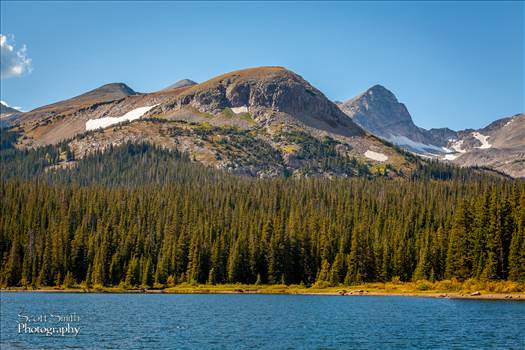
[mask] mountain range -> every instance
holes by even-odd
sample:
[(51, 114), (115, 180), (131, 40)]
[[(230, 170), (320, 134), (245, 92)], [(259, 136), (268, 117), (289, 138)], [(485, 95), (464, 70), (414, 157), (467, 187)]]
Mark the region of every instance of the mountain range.
[[(420, 162), (429, 162), (435, 159), (463, 166), (489, 167), (515, 177), (525, 176), (525, 118), (523, 114), (499, 120), (480, 130), (423, 129), (415, 125), (406, 107), (386, 88), (376, 85), (362, 94), (343, 103), (335, 103), (296, 73), (281, 67), (258, 67), (228, 73), (198, 84), (187, 78), (155, 93), (138, 93), (123, 83), (108, 84), (76, 97), (38, 108), (26, 113), (16, 113), (8, 122), (18, 134), (17, 148), (32, 148), (52, 144), (67, 144), (76, 161), (87, 155), (126, 143), (147, 142), (164, 148), (182, 151), (198, 162), (234, 173), (260, 177), (283, 176), (356, 176), (360, 175), (397, 177), (413, 172)], [(64, 166), (70, 166), (74, 160), (64, 160)]]
[(489, 167), (515, 177), (525, 177), (525, 114), (521, 113), (516, 115), (496, 120), (484, 128), (455, 131), (448, 128), (440, 128), (427, 130), (415, 125), (406, 106), (398, 101), (394, 94), (382, 86), (376, 85), (358, 96), (338, 105), (350, 118), (367, 131), (385, 140), (393, 143), (423, 157), (428, 157), (450, 162), (462, 166), (480, 166)]

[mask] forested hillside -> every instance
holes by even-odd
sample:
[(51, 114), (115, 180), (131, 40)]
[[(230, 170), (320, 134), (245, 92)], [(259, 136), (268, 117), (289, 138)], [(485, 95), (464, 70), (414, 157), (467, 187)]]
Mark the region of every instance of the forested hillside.
[(60, 149), (60, 145), (32, 151), (15, 151), (5, 138), (2, 145), (2, 181), (0, 185), (0, 281), (2, 286), (20, 286), (85, 285), (163, 287), (183, 282), (214, 283), (237, 282), (247, 283), (326, 284), (351, 284), (366, 281), (388, 281), (397, 277), (404, 281), (424, 279), (435, 280), (458, 278), (525, 280), (525, 183), (434, 164), (423, 165), (411, 178), (257, 179), (235, 176), (206, 168), (191, 161), (186, 155), (145, 145), (127, 145), (90, 156), (72, 165), (53, 168), (54, 159), (68, 159), (67, 149)]

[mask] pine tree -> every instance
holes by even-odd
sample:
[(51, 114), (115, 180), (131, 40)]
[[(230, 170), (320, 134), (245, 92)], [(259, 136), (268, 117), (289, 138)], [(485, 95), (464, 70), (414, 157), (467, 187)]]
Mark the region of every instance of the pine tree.
[(136, 257), (133, 257), (130, 261), (127, 270), (125, 280), (125, 284), (128, 286), (132, 287), (138, 285), (139, 276), (138, 271), (138, 262)]
[(361, 282), (362, 264), (364, 257), (362, 247), (362, 243), (361, 232), (362, 228), (355, 226), (352, 234), (351, 245), (351, 249), (347, 259), (347, 273), (344, 281), (346, 285), (355, 284)]
[(419, 253), (418, 256), (418, 260), (416, 268), (413, 275), (413, 280), (429, 279), (431, 274), (432, 269), (431, 258), (429, 251), (430, 250), (429, 235), (428, 233), (424, 233)]
[(512, 237), (509, 254), (509, 279), (516, 281), (525, 281), (525, 192), (519, 200), (519, 207), (517, 212), (515, 229)]
[(488, 280), (496, 279), (499, 277), (498, 270), (498, 264), (499, 266), (498, 258), (501, 242), (499, 238), (499, 231), (501, 230), (500, 207), (497, 194), (494, 190), (491, 197), (491, 201), (489, 209), (489, 226), (487, 232), (487, 241), (486, 245), (487, 249), (487, 254), (481, 278)]
[(322, 262), (320, 271), (319, 272), (316, 279), (316, 283), (319, 282), (325, 282), (329, 280), (330, 269), (330, 265), (328, 261), (325, 258)]
[(459, 206), (453, 218), (453, 222), (449, 238), (449, 245), (447, 253), (445, 277), (448, 278), (456, 277), (460, 279), (468, 279), (471, 275), (472, 266), (470, 246), (470, 239), (469, 235), (471, 232), (471, 219), (467, 204), (464, 200)]
[(336, 256), (336, 257), (331, 267), (329, 280), (330, 284), (336, 286), (341, 282), (343, 281), (344, 275), (344, 256), (342, 252), (339, 252)]
[(75, 284), (75, 280), (74, 282), (73, 276), (71, 272), (68, 272), (64, 278), (62, 285), (65, 288), (70, 288), (74, 286)]

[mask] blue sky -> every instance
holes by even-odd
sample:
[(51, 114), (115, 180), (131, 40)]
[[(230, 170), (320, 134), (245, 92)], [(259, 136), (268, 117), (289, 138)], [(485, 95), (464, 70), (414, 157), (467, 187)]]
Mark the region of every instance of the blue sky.
[(287, 2), (199, 2), (195, 3), (153, 2), (23, 2), (1, 1), (1, 31), (16, 54), (25, 44), (24, 58), (30, 59), (31, 73), (28, 68), (19, 76), (12, 76), (1, 80), (1, 100), (26, 110), (74, 96), (109, 82), (124, 82), (137, 91), (146, 92), (160, 89), (184, 78), (203, 81), (222, 73), (248, 67), (267, 65), (285, 66), (301, 75), (333, 100), (347, 100), (375, 84), (381, 84), (394, 92), (400, 101), (404, 102), (418, 125), (426, 128), (447, 126), (456, 129), (481, 127), (498, 118), (524, 111), (524, 4), (520, 2)]

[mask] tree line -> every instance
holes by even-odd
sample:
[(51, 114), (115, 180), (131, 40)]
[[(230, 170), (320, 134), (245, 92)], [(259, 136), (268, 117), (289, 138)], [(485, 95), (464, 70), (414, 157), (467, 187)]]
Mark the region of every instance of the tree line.
[[(423, 177), (412, 179), (317, 178), (309, 179), (253, 179), (234, 176), (208, 169), (189, 161), (187, 156), (142, 145), (126, 145), (103, 154), (97, 153), (80, 162), (72, 169), (43, 172), (42, 161), (34, 163), (41, 169), (35, 172), (25, 157), (15, 154), (3, 160), (7, 170), (0, 185), (0, 284), (4, 286), (46, 286), (75, 284), (135, 287), (163, 287), (183, 283), (244, 283), (349, 285), (363, 282), (400, 280), (484, 279), (525, 281), (525, 182), (479, 176), (469, 180), (451, 177), (446, 181)], [(15, 176), (17, 171), (34, 176)], [(434, 164), (432, 172), (440, 172), (438, 165)]]

